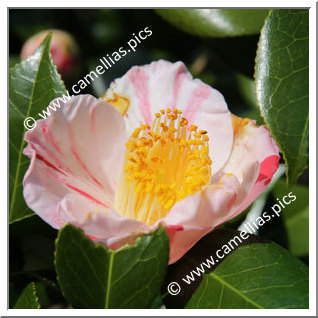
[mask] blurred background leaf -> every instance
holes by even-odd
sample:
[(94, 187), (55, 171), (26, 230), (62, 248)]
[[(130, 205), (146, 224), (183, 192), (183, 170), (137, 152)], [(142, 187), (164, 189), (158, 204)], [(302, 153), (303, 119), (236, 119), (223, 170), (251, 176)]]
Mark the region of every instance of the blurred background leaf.
[(239, 92), (240, 92), (243, 99), (246, 103), (246, 104), (249, 108), (246, 112), (241, 115), (242, 117), (251, 118), (255, 119), (258, 125), (260, 125), (264, 124), (264, 120), (261, 116), (260, 110), (258, 106), (258, 102), (257, 100), (254, 80), (242, 74), (238, 73), (236, 77), (237, 78), (238, 88)]
[(186, 32), (194, 35), (212, 37), (223, 37), (249, 35), (258, 33), (263, 25), (265, 18), (268, 13), (268, 9), (157, 9), (158, 14), (175, 26)]
[(273, 190), (273, 194), (278, 198), (282, 198), (290, 192), (291, 192), (296, 196), (296, 200), (290, 205), (286, 205), (281, 214), (284, 221), (286, 230), (287, 231), (289, 250), (295, 255), (301, 257), (308, 255), (309, 251), (309, 189), (301, 185), (296, 185), (290, 188), (286, 187), (286, 182), (281, 178), (276, 184)]

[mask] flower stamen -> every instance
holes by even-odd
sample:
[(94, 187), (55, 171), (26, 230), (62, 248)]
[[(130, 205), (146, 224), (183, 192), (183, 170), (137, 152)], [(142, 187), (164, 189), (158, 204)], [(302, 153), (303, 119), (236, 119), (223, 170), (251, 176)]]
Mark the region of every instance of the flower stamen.
[(116, 192), (115, 203), (115, 208), (122, 216), (133, 219), (152, 225), (158, 220), (166, 216), (175, 203), (198, 191), (210, 182), (212, 161), (209, 156), (209, 139), (206, 131), (200, 130), (194, 125), (188, 126), (188, 120), (182, 116), (182, 111), (168, 108), (155, 114), (155, 118), (152, 125), (142, 125), (134, 131), (126, 145), (127, 149), (125, 159), (123, 172)]

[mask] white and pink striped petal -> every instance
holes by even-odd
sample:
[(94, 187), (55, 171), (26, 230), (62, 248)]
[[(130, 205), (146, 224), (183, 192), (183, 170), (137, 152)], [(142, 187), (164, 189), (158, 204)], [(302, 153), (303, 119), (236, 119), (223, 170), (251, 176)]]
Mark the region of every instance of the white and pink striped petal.
[(233, 115), (233, 122), (234, 140), (232, 153), (228, 161), (221, 171), (224, 173), (233, 173), (240, 181), (246, 179), (246, 167), (252, 163), (255, 162), (259, 163), (259, 172), (256, 180), (252, 187), (248, 192), (245, 198), (233, 215), (229, 215), (229, 217), (234, 217), (244, 210), (266, 189), (278, 167), (280, 158), (279, 153), (279, 149), (274, 140), (271, 136), (269, 130), (264, 126), (257, 126), (254, 120), (244, 118), (240, 118)]
[(25, 200), (29, 207), (56, 229), (61, 226), (57, 213), (57, 207), (64, 197), (71, 193), (76, 193), (84, 197), (88, 200), (105, 208), (112, 204), (116, 187), (121, 170), (124, 153), (124, 144), (126, 135), (124, 122), (120, 114), (110, 105), (89, 95), (83, 95), (74, 97), (65, 103), (47, 119), (38, 121), (35, 129), (26, 133), (25, 140), (29, 143), (23, 152), (32, 160), (23, 182)]

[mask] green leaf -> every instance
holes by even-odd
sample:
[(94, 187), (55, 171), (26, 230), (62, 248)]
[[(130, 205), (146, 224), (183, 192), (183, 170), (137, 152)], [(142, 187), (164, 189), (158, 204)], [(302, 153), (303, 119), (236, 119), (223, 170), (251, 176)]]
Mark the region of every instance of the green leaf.
[(27, 285), (27, 286), (22, 292), (18, 299), (17, 300), (13, 308), (16, 309), (37, 309), (41, 308), (44, 304), (48, 304), (48, 298), (44, 285), (38, 282), (32, 282)]
[(285, 208), (282, 210), (281, 217), (283, 218), (287, 232), (289, 249), (291, 253), (299, 257), (305, 256), (309, 254), (309, 190), (306, 186), (296, 185), (291, 188), (288, 188), (283, 180), (279, 180), (273, 189), (273, 192), (276, 198), (280, 198), (280, 201), (286, 195), (291, 192), (296, 196), (296, 200), (289, 205), (284, 204)]
[(9, 75), (9, 157), (10, 161), (9, 166), (9, 183), (10, 203), (9, 222), (11, 223), (30, 216), (34, 213), (26, 206), (22, 192), (22, 183), (23, 177), (29, 165), (29, 159), (21, 153), (26, 145), (23, 139), (26, 130), (24, 126), (24, 120), (28, 117), (34, 117), (34, 119), (39, 119), (37, 114), (47, 107), (52, 99), (61, 96), (67, 92), (64, 85), (52, 61), (50, 54), (50, 43), (52, 35), (50, 33), (44, 40), (41, 46), (37, 49), (35, 53), (10, 70)]
[(257, 54), (255, 75), (258, 101), (266, 123), (284, 155), (287, 167), (287, 180), (290, 185), (294, 184), (308, 165), (308, 138), (309, 92), (309, 66), (308, 62), (309, 54), (309, 25), (308, 10), (296, 10), (279, 9), (271, 11), (261, 32)]
[[(228, 229), (216, 229), (202, 238), (179, 260), (175, 263), (170, 265), (169, 264), (164, 286), (164, 290), (169, 291), (169, 285), (173, 282), (177, 282), (180, 287), (180, 292), (176, 295), (172, 295), (168, 292), (163, 299), (164, 303), (167, 308), (184, 308), (187, 303), (190, 299), (192, 295), (199, 286), (202, 280), (202, 275), (194, 275), (194, 280), (189, 285), (187, 277), (191, 272), (193, 270), (203, 262), (207, 263), (211, 267), (206, 267), (204, 273), (209, 273), (219, 266), (222, 260), (217, 260), (216, 252), (226, 244), (231, 243), (234, 249), (227, 253), (233, 253), (234, 250), (240, 246), (258, 243), (266, 243), (269, 242), (260, 237), (255, 235), (250, 235), (240, 241), (239, 239), (241, 232), (239, 231)], [(214, 261), (206, 262), (207, 259), (211, 260), (211, 255)], [(233, 239), (239, 244), (233, 243)]]
[[(35, 294), (37, 298), (41, 308), (46, 308), (50, 305), (59, 304), (66, 304), (65, 300), (61, 293), (60, 289), (54, 281), (56, 277), (56, 273), (52, 271), (32, 272), (20, 271), (20, 272), (9, 273), (9, 308), (14, 308), (14, 306), (17, 302), (22, 293), (26, 288), (26, 287), (32, 283), (35, 285)], [(50, 279), (44, 276), (50, 277)]]
[(15, 66), (16, 64), (20, 62), (20, 56), (16, 55), (10, 55), (9, 60), (9, 68), (11, 68)]
[(76, 308), (149, 308), (159, 293), (164, 280), (169, 256), (169, 240), (165, 228), (160, 228), (154, 233), (137, 238), (134, 245), (128, 245), (116, 251), (108, 250), (104, 244), (95, 245), (92, 240), (86, 237), (82, 231), (70, 225), (66, 226), (60, 230), (56, 245), (55, 264), (58, 280), (64, 295), (69, 302)]
[(240, 247), (231, 254), (227, 256), (221, 264), (213, 271), (204, 277), (199, 287), (195, 292), (185, 308), (214, 308), (225, 309), (234, 308), (238, 309), (251, 308), (265, 308), (269, 309), (288, 308), (308, 308), (309, 304), (308, 267), (281, 247), (273, 243), (268, 244), (253, 244)]
[(40, 308), (40, 304), (38, 298), (36, 294), (36, 289), (35, 284), (36, 283), (32, 282), (24, 289), (14, 306), (14, 309), (38, 309)]
[(165, 308), (163, 303), (162, 296), (160, 295), (158, 295), (155, 299), (150, 307), (150, 309), (161, 309)]
[(157, 9), (157, 13), (173, 25), (188, 33), (195, 35), (209, 37), (222, 37), (237, 36), (257, 34), (260, 30), (268, 13), (268, 9), (172, 9)]

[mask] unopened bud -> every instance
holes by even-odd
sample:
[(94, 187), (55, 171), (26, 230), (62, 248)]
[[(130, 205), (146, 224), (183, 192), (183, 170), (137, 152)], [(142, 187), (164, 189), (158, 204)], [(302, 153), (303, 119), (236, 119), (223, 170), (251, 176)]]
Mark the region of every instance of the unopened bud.
[(59, 72), (64, 78), (68, 78), (74, 69), (77, 65), (79, 52), (78, 46), (76, 42), (72, 36), (68, 33), (64, 31), (58, 30), (46, 30), (38, 33), (34, 35), (27, 40), (23, 46), (21, 53), (21, 59), (25, 59), (35, 51), (39, 46), (49, 32), (52, 32), (51, 53), (54, 64), (56, 65)]

